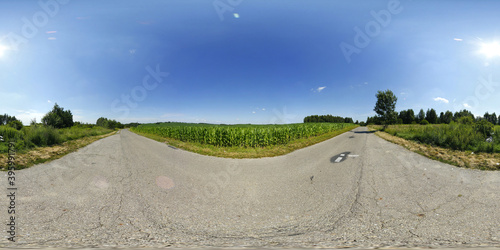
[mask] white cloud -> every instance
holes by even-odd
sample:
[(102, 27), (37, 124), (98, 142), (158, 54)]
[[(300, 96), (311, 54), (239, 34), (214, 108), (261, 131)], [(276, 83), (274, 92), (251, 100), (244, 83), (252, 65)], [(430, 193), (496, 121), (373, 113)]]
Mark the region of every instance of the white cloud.
[(262, 107), (262, 111), (265, 111), (267, 109), (263, 108)]
[(253, 111), (252, 110), (252, 114), (255, 114), (257, 112)]
[(233, 15), (235, 18), (239, 18), (240, 17), (238, 13), (234, 13)]
[(445, 103), (449, 103), (449, 100), (446, 99), (441, 97), (437, 97), (432, 100)]
[(39, 123), (45, 114), (43, 113), (41, 113), (36, 110), (16, 110), (17, 114), (15, 114), (15, 117), (19, 120), (25, 125), (29, 125), (31, 122), (31, 120), (36, 119), (37, 122)]
[(49, 103), (51, 103), (51, 100), (46, 101)]
[(454, 38), (455, 41), (463, 41), (463, 39), (459, 38)]
[(462, 105), (466, 108), (471, 108), (471, 106), (469, 104), (465, 103)]
[(321, 86), (323, 87), (319, 87), (315, 89), (311, 89), (312, 92), (318, 92), (318, 93), (322, 91), (322, 90), (326, 88), (326, 86)]

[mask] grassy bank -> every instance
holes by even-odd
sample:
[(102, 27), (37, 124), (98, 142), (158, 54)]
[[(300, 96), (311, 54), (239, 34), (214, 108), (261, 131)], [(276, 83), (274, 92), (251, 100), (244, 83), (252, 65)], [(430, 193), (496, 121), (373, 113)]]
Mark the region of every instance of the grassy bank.
[(18, 130), (5, 126), (0, 126), (0, 134), (3, 138), (4, 142), (0, 142), (0, 166), (2, 169), (7, 166), (8, 152), (8, 142), (14, 142), (16, 151), (15, 159), (16, 169), (22, 169), (40, 163), (59, 158), (91, 143), (99, 139), (115, 133), (113, 130), (95, 126), (93, 127), (86, 127), (74, 126), (70, 128), (59, 129), (55, 129), (51, 127), (41, 126), (27, 126), (18, 131)]
[[(46, 126), (36, 125), (38, 126), (26, 126), (19, 130), (6, 126), (0, 126), (0, 135), (2, 135), (5, 142), (15, 142), (17, 151), (21, 153), (36, 147), (43, 147), (57, 145), (69, 141), (85, 137), (106, 134), (112, 132), (113, 130), (96, 126), (92, 127), (78, 126), (74, 126), (69, 128), (57, 129)], [(7, 143), (0, 143), (0, 153), (7, 153), (8, 148)]]
[[(287, 154), (295, 150), (309, 146), (331, 138), (335, 136), (354, 129), (358, 125), (350, 124), (302, 124), (280, 125), (219, 125), (197, 124), (170, 124), (154, 124), (142, 125), (136, 128), (131, 128), (131, 131), (149, 138), (189, 151), (205, 155), (229, 158), (254, 158), (269, 157)], [(173, 138), (164, 135), (168, 135), (165, 130), (174, 135), (177, 133), (177, 137)], [(215, 139), (205, 138), (212, 135)], [(225, 143), (229, 146), (221, 146), (221, 143)]]
[(486, 170), (500, 170), (499, 136), (500, 130), (500, 126), (496, 126), (493, 131), (493, 142), (486, 142), (487, 136), (479, 132), (475, 131), (473, 125), (457, 124), (451, 124), (449, 125), (442, 124), (438, 125), (391, 125), (382, 132), (382, 126), (368, 126), (372, 130), (378, 130), (377, 135), (382, 138), (402, 146), (412, 151), (433, 159), (453, 165), (468, 168)]

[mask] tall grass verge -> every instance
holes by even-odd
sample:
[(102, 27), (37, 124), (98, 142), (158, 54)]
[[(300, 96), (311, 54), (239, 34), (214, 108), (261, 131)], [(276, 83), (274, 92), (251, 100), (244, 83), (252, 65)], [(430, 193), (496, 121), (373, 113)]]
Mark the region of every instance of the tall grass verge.
[[(105, 134), (114, 130), (98, 127), (89, 128), (87, 127), (74, 126), (70, 128), (58, 129), (48, 126), (35, 125), (33, 126), (25, 126), (19, 131), (13, 128), (6, 126), (0, 126), (0, 135), (2, 135), (5, 142), (13, 141), (15, 144), (16, 150), (21, 152), (35, 147), (43, 147), (56, 145), (65, 142), (85, 137)], [(8, 148), (6, 143), (0, 143), (0, 153), (7, 153)]]
[[(386, 132), (392, 135), (400, 137), (404, 139), (411, 140), (435, 146), (463, 151), (468, 150), (475, 152), (500, 153), (500, 126), (496, 126), (490, 131), (485, 132), (483, 127), (479, 126), (476, 124), (461, 124), (453, 122), (449, 124), (431, 125), (422, 126), (420, 125), (392, 125), (385, 129)], [(487, 142), (486, 139), (491, 136), (492, 142)]]

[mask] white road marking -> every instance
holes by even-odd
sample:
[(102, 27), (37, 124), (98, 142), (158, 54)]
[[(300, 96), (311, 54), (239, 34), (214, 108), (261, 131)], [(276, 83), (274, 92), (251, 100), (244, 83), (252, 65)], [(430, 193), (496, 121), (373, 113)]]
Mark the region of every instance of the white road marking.
[(340, 154), (340, 156), (344, 157), (346, 155), (344, 154)]
[(359, 157), (359, 155), (348, 155), (348, 157)]
[(342, 157), (339, 157), (334, 161), (338, 163), (339, 162), (342, 160)]

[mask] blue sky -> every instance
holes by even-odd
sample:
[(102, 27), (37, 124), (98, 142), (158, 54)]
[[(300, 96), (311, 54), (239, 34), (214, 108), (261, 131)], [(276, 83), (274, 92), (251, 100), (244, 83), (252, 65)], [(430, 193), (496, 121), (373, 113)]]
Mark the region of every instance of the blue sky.
[(57, 103), (64, 108), (72, 111), (75, 121), (94, 123), (101, 116), (124, 122), (142, 122), (173, 121), (223, 123), (300, 123), (306, 115), (327, 114), (350, 117), (361, 122), (374, 115), (375, 94), (379, 90), (391, 89), (398, 96), (397, 111), (410, 108), (416, 110), (434, 108), (438, 111), (468, 109), (478, 116), (487, 111), (500, 113), (500, 1), (407, 1), (263, 0), (225, 0), (99, 1), (65, 0), (15, 1), (0, 1), (0, 112), (14, 115), (26, 124), (35, 117), (37, 121)]

